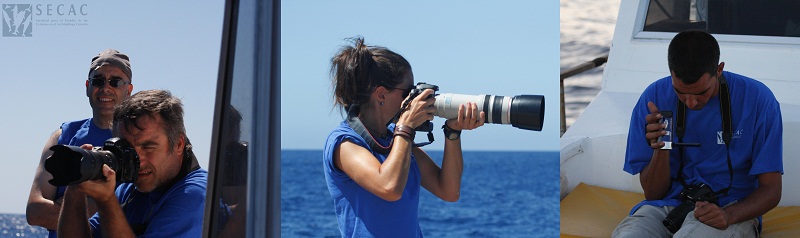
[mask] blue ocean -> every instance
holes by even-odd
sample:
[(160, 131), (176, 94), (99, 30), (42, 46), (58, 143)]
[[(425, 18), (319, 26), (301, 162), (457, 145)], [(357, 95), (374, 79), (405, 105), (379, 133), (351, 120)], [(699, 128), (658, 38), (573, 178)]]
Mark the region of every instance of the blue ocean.
[[(558, 151), (548, 152), (487, 152), (467, 151), (463, 153), (464, 167), (460, 200), (454, 203), (444, 202), (422, 188), (420, 197), (419, 223), (425, 237), (559, 237), (559, 155)], [(318, 150), (283, 150), (281, 166), (281, 237), (340, 237), (332, 200), (326, 185), (322, 168), (322, 152)], [(441, 166), (442, 151), (428, 151), (432, 158)]]
[(32, 226), (28, 225), (24, 214), (0, 214), (0, 238), (23, 237), (47, 237), (48, 233), (46, 229), (40, 227)]

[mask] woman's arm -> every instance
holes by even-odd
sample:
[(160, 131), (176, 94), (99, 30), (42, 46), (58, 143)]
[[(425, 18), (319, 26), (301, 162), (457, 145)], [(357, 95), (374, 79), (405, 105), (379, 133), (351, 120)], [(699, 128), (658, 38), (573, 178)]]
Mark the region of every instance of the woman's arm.
[[(422, 186), (441, 199), (446, 201), (453, 202), (457, 201), (460, 197), (460, 188), (463, 171), (463, 160), (460, 135), (458, 138), (454, 139), (445, 138), (445, 145), (443, 159), (441, 168), (433, 162), (431, 158), (425, 152), (418, 148), (414, 148), (414, 154), (420, 169), (422, 180)], [(455, 120), (451, 119), (445, 122), (447, 126), (457, 131), (474, 129), (484, 124), (484, 113), (478, 111), (476, 103), (468, 103), (465, 105), (460, 105), (458, 116)]]

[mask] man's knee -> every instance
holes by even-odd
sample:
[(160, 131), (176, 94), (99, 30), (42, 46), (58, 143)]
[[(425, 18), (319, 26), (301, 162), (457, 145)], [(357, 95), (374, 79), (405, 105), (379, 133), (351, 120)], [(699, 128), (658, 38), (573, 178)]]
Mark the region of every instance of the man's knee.
[(659, 207), (644, 205), (637, 210), (634, 214), (627, 217), (618, 225), (612, 234), (612, 237), (669, 237), (669, 232), (663, 225), (662, 221), (670, 211), (672, 207)]
[(682, 237), (686, 238), (693, 237), (757, 237), (758, 231), (758, 223), (757, 219), (753, 219), (739, 223), (729, 225), (727, 229), (722, 230), (712, 227), (701, 222), (694, 217), (694, 212), (690, 212), (687, 216), (681, 228), (675, 233), (673, 237)]

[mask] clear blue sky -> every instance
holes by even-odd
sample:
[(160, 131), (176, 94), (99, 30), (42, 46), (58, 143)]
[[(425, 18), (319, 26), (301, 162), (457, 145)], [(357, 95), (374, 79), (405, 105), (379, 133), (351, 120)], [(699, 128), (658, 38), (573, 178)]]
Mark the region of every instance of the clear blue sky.
[[(0, 172), (6, 180), (0, 187), (5, 195), (0, 203), (0, 213), (24, 214), (25, 206), (41, 151), (46, 140), (62, 122), (87, 118), (92, 116), (84, 86), (91, 58), (105, 48), (115, 48), (130, 56), (133, 74), (134, 92), (147, 89), (167, 89), (183, 100), (188, 135), (195, 146), (201, 165), (207, 168), (217, 74), (224, 7), (223, 1), (129, 1), (109, 3), (105, 1), (16, 1), (0, 0), (0, 4), (19, 3), (41, 4), (41, 16), (34, 7), (33, 20), (88, 20), (87, 26), (51, 26), (33, 25), (33, 36), (29, 38), (0, 37), (0, 112), (2, 116), (0, 144), (4, 147), (0, 160)], [(68, 15), (71, 4), (75, 6), (77, 15)], [(51, 4), (51, 15), (47, 16), (47, 4)], [(87, 4), (83, 9), (87, 16), (80, 15), (80, 7)], [(59, 9), (63, 16), (58, 15), (58, 4), (66, 4)]]
[[(412, 65), (416, 82), (425, 82), (438, 85), (441, 93), (509, 95), (537, 94), (546, 96), (546, 114), (543, 132), (537, 132), (518, 129), (509, 125), (489, 125), (462, 134), (463, 150), (557, 151), (559, 147), (559, 96), (558, 92), (559, 48), (559, 3), (555, 1), (413, 1), (283, 1), (281, 8), (281, 117), (282, 130), (281, 141), (283, 149), (306, 149), (321, 150), (328, 133), (344, 119), (337, 109), (333, 108), (329, 73), (330, 59), (342, 45), (350, 44), (344, 38), (363, 36), (367, 44), (384, 46), (404, 56)], [(435, 121), (437, 142), (424, 148), (430, 150), (442, 150), (444, 138), (439, 128), (445, 120), (438, 117)]]

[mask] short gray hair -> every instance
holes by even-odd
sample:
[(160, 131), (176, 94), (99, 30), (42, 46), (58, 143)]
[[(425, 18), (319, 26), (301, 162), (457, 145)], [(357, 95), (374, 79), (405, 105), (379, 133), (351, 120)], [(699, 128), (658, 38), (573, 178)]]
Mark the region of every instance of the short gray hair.
[[(173, 95), (167, 90), (147, 90), (138, 92), (130, 97), (115, 108), (113, 120), (113, 124), (116, 125), (121, 122), (125, 125), (125, 130), (129, 132), (134, 127), (142, 129), (138, 123), (138, 119), (145, 115), (152, 117), (156, 115), (160, 115), (169, 143), (169, 149), (172, 150), (180, 138), (184, 138), (186, 146), (189, 146), (188, 138), (185, 138), (186, 134), (183, 118), (184, 114), (181, 100)], [(120, 127), (114, 126), (114, 134), (118, 136)]]

